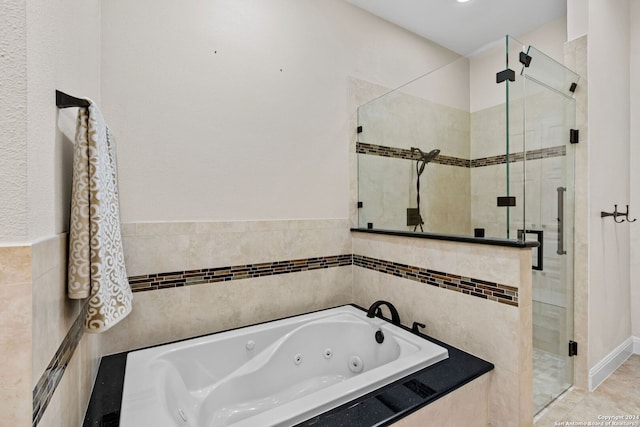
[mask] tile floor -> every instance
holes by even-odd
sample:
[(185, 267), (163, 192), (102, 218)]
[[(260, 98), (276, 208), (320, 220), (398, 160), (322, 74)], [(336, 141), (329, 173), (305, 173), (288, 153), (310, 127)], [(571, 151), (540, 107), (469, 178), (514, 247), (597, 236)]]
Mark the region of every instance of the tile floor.
[[(640, 355), (634, 354), (593, 392), (591, 393), (581, 389), (571, 388), (545, 409), (537, 416), (534, 423), (535, 427), (579, 425), (627, 426), (640, 427)], [(613, 419), (609, 425), (603, 418), (607, 416), (621, 416), (617, 420)]]

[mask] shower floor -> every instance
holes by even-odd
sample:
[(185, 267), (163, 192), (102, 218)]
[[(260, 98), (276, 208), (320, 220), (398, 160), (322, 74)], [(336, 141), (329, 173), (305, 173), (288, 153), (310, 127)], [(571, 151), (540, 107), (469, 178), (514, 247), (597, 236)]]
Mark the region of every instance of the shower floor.
[(565, 333), (562, 329), (565, 322), (567, 311), (566, 307), (533, 300), (533, 381), (534, 413), (538, 413), (572, 385), (568, 382), (573, 378), (572, 371), (573, 367), (564, 352), (566, 348)]
[(534, 413), (538, 413), (567, 389), (572, 385), (563, 380), (567, 368), (565, 358), (559, 355), (550, 353), (541, 349), (533, 348), (533, 383)]

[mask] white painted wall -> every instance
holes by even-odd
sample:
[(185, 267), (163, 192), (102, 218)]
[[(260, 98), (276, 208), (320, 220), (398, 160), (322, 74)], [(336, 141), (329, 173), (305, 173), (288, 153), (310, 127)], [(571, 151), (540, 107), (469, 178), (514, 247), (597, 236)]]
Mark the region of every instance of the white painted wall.
[(566, 0), (567, 4), (567, 40), (570, 41), (574, 40), (587, 34), (588, 32), (589, 11), (588, 4), (585, 0)]
[[(629, 0), (589, 0), (588, 42), (589, 146), (589, 171), (590, 177), (589, 206), (589, 363), (591, 368), (631, 335), (631, 326), (629, 274), (630, 257), (629, 252), (629, 237), (630, 229), (628, 223), (616, 224), (610, 219), (600, 219), (600, 211), (611, 211), (615, 203), (623, 208), (629, 201), (630, 168), (629, 133), (630, 126), (629, 105), (630, 99), (629, 88)], [(611, 77), (615, 69), (615, 78)]]
[[(640, 338), (640, 228), (637, 223), (630, 226), (630, 238), (631, 242), (630, 253), (631, 264), (630, 281), (632, 328), (632, 335)], [(630, 177), (631, 187), (630, 202), (633, 218), (640, 218), (640, 169), (637, 162), (640, 157), (640, 122), (635, 119), (630, 121)], [(640, 117), (640, 84), (636, 76), (640, 75), (640, 27), (630, 24), (630, 77), (630, 117)], [(630, 23), (640, 23), (640, 3), (636, 1), (630, 1)]]
[(6, 0), (0, 6), (0, 88), (2, 94), (0, 101), (0, 243), (26, 241), (28, 233), (27, 212), (27, 125), (25, 119), (27, 108), (27, 88), (24, 76), (26, 72), (26, 3), (20, 0)]
[[(30, 241), (53, 236), (68, 229), (68, 217), (70, 193), (72, 150), (72, 141), (75, 134), (75, 123), (76, 109), (58, 110), (55, 104), (55, 90), (58, 89), (75, 96), (90, 97), (99, 102), (99, 53), (100, 21), (98, 1), (64, 0), (54, 2), (43, 0), (30, 0), (27, 4), (27, 92), (28, 114), (27, 118), (28, 172), (28, 217)], [(71, 140), (64, 136), (60, 129), (64, 131)]]
[[(55, 235), (67, 229), (70, 187), (72, 146), (58, 129), (58, 112), (54, 100), (55, 88), (77, 95), (99, 98), (99, 10), (97, 1), (64, 0), (57, 2), (35, 0), (27, 3), (15, 1), (3, 2), (0, 17), (0, 85), (3, 93), (0, 99), (0, 127), (2, 135), (0, 139), (0, 195), (0, 243), (33, 241)], [(72, 139), (75, 127), (75, 111), (60, 111), (60, 127), (65, 129)]]
[(347, 102), (347, 75), (389, 87), (395, 87), (457, 57), (451, 52), (373, 16), (341, 0), (273, 0), (265, 3), (246, 0), (200, 0), (185, 2), (174, 0), (114, 1), (102, 2), (102, 102), (104, 113), (118, 139), (122, 219), (126, 222), (188, 220), (225, 220), (347, 218), (349, 213), (349, 138)]

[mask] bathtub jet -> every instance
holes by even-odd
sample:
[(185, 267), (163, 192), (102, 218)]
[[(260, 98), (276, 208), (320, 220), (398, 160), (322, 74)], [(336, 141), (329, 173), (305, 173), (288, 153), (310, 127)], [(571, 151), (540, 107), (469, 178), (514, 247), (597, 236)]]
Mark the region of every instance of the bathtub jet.
[[(365, 312), (353, 306), (345, 306), (128, 353), (120, 422), (121, 427), (151, 425), (159, 427), (280, 426), (297, 424), (370, 392), (448, 357), (448, 350), (377, 317), (368, 318)], [(380, 344), (372, 338), (379, 330), (385, 337)]]

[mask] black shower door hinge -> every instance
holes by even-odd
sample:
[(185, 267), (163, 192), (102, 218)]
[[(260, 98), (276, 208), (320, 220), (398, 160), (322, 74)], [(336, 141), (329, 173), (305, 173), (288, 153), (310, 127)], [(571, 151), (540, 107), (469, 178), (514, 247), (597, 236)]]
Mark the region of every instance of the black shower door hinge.
[(578, 354), (578, 343), (574, 341), (570, 340), (568, 346), (568, 353), (569, 357), (577, 356)]
[(579, 130), (577, 129), (570, 129), (570, 143), (573, 144), (577, 144), (579, 141)]
[(497, 199), (497, 206), (500, 207), (515, 207), (516, 205), (516, 197), (512, 196), (498, 196)]
[(358, 134), (363, 132), (363, 128), (362, 126), (358, 126), (357, 128), (357, 132)]
[(515, 81), (515, 74), (514, 70), (508, 69), (508, 68), (502, 71), (501, 71), (496, 74), (496, 83), (500, 83), (507, 80), (511, 81)]
[(531, 62), (532, 57), (527, 54), (524, 52), (520, 52), (519, 55), (519, 60), (525, 67), (529, 67)]

